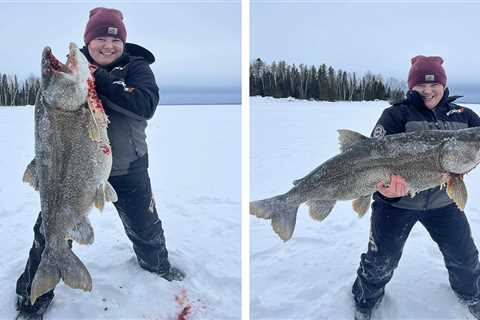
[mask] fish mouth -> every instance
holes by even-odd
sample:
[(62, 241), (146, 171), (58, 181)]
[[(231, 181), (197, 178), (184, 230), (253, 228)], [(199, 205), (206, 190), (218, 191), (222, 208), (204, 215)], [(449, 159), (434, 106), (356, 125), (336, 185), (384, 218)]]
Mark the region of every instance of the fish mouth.
[(78, 64), (77, 59), (78, 49), (76, 45), (70, 42), (69, 48), (69, 52), (68, 57), (65, 63), (60, 62), (55, 56), (52, 52), (51, 47), (45, 47), (42, 54), (42, 75), (57, 74), (57, 75), (64, 74), (72, 74), (76, 71)]

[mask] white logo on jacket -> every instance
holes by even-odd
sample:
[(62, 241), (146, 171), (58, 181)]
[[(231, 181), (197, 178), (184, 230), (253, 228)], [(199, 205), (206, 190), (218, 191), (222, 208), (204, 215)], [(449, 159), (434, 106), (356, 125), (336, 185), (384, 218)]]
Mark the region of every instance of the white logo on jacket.
[(373, 131), (372, 136), (375, 138), (382, 138), (386, 135), (386, 131), (384, 127), (380, 124), (377, 124)]

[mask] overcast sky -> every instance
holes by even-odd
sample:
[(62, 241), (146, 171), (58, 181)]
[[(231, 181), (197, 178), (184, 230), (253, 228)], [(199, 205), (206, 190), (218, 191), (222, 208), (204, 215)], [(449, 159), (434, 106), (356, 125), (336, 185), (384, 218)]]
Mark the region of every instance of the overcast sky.
[(127, 41), (139, 44), (147, 48), (155, 55), (157, 60), (152, 66), (161, 90), (172, 90), (172, 88), (201, 88), (210, 92), (215, 91), (236, 90), (240, 96), (241, 62), (241, 11), (240, 0), (212, 1), (191, 1), (135, 2), (117, 2), (89, 1), (64, 3), (58, 2), (0, 3), (0, 55), (1, 59), (0, 72), (25, 76), (32, 74), (39, 75), (41, 53), (44, 46), (51, 46), (55, 55), (63, 61), (67, 51), (68, 43), (72, 41), (82, 46), (84, 29), (88, 20), (89, 10), (98, 6), (120, 9), (123, 13), (127, 32)]
[(460, 1), (441, 2), (425, 1), (419, 3), (412, 1), (374, 1), (364, 2), (352, 1), (348, 2), (302, 1), (254, 1), (251, 5), (251, 59), (259, 57), (269, 63), (273, 60), (285, 60), (290, 63), (318, 64), (325, 63), (335, 68), (363, 73), (367, 71), (406, 80), (412, 57), (419, 54), (428, 55), (441, 55), (445, 61), (444, 65), (450, 86), (478, 86), (480, 82), (480, 3)]

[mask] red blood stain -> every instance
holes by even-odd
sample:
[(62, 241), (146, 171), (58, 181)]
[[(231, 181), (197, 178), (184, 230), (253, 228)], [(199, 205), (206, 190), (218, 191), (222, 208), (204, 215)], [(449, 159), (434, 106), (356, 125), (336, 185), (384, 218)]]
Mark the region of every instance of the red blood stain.
[(175, 296), (175, 301), (179, 309), (177, 313), (176, 320), (186, 320), (188, 319), (188, 315), (190, 315), (192, 310), (192, 305), (188, 302), (187, 292), (185, 288), (183, 288), (179, 294)]
[(190, 313), (192, 308), (193, 307), (189, 304), (185, 306), (177, 316), (177, 320), (185, 320), (189, 319), (187, 317)]
[(60, 63), (56, 58), (51, 52), (52, 51), (48, 51), (47, 53), (47, 57), (49, 60), (51, 65), (54, 70), (60, 70)]
[(102, 150), (105, 155), (109, 155), (111, 154), (111, 150), (109, 146), (107, 145), (103, 145), (102, 148)]
[(104, 112), (104, 109), (102, 103), (97, 94), (95, 88), (95, 83), (93, 78), (89, 78), (87, 81), (88, 94), (88, 98), (91, 103), (93, 107), (92, 111), (95, 112), (97, 111)]

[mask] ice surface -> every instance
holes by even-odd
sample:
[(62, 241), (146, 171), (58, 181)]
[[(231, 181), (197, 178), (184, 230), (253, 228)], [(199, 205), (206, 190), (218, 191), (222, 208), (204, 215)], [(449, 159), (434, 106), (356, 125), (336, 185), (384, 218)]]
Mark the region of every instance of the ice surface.
[[(157, 320), (177, 319), (183, 313), (186, 319), (240, 319), (240, 106), (160, 106), (147, 131), (150, 157), (150, 175), (158, 211), (163, 224), (171, 262), (185, 271), (188, 277), (182, 282), (169, 282), (140, 268), (113, 205), (108, 204), (102, 214), (95, 209), (89, 214), (95, 233), (95, 243), (90, 246), (74, 245), (74, 250), (89, 269), (93, 279), (93, 292), (87, 293), (67, 287), (62, 283), (56, 287), (54, 302), (46, 315), (49, 320), (62, 319), (134, 319)], [(2, 181), (0, 185), (0, 242), (2, 246), (2, 258), (0, 264), (0, 319), (15, 319), (15, 282), (23, 270), (33, 238), (33, 225), (39, 210), (39, 195), (30, 187), (21, 181), (24, 170), (34, 154), (33, 107), (1, 107), (0, 112), (0, 169)]]
[[(269, 221), (251, 217), (251, 319), (259, 320), (274, 319), (278, 320), (353, 319), (353, 303), (351, 289), (360, 259), (360, 254), (367, 250), (370, 212), (362, 219), (358, 219), (351, 208), (351, 202), (339, 202), (323, 222), (311, 221), (306, 207), (302, 205), (298, 213), (296, 229), (291, 240), (284, 244), (272, 230)], [(293, 180), (302, 177), (321, 163), (339, 152), (336, 129), (350, 129), (368, 136), (388, 102), (320, 102), (253, 97), (251, 101), (251, 199), (255, 200), (272, 196), (289, 191)], [(449, 286), (447, 273), (439, 250), (421, 224), (416, 224), (406, 244), (402, 258), (392, 280), (386, 287), (386, 296), (375, 314), (375, 320), (412, 319), (473, 319), (466, 307), (460, 304)], [(480, 245), (480, 170), (476, 169), (465, 178), (469, 194), (466, 213), (471, 224), (474, 240)], [(480, 105), (465, 105), (480, 113)]]

